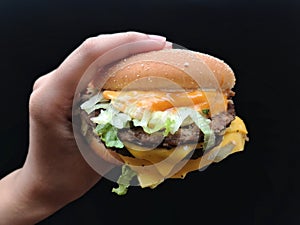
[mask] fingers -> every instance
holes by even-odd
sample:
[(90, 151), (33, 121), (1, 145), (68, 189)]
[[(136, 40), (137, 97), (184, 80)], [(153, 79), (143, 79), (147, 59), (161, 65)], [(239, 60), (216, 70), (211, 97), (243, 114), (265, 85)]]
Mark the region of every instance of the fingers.
[(49, 73), (45, 75), (41, 76), (34, 82), (32, 90), (34, 91), (40, 88), (46, 83), (47, 83), (48, 78), (54, 75), (51, 74), (54, 74), (55, 71), (56, 70), (52, 71)]
[(173, 43), (168, 41), (166, 41), (166, 43), (164, 47), (164, 49), (172, 49), (173, 47)]
[[(96, 143), (96, 138), (95, 141), (94, 139), (92, 144), (88, 144), (86, 138), (82, 136), (82, 135), (78, 128), (74, 130), (74, 134), (76, 141), (78, 147), (81, 153), (81, 154), (90, 167), (100, 175), (103, 176), (106, 174), (117, 165), (119, 165), (114, 162), (118, 162), (108, 151), (104, 151), (106, 150), (102, 144)], [(96, 148), (92, 148), (91, 146), (95, 147), (93, 146), (97, 145)], [(99, 156), (99, 152), (101, 153)]]
[[(105, 72), (101, 71), (101, 68), (113, 62), (124, 58), (130, 55), (138, 53), (143, 52), (160, 49), (161, 45), (156, 42), (158, 41), (148, 40), (143, 40), (121, 45), (107, 52), (100, 57), (99, 57), (92, 63), (81, 77), (80, 81), (77, 87), (76, 93), (83, 91), (87, 86), (90, 81), (93, 80), (93, 84), (100, 88), (103, 86), (108, 78), (105, 74)], [(167, 46), (167, 42), (164, 48), (170, 48), (170, 45)]]
[[(127, 32), (125, 33), (119, 33), (108, 35), (102, 35), (88, 39), (71, 54), (59, 67), (55, 73), (51, 78), (51, 82), (57, 89), (64, 90), (64, 93), (67, 94), (73, 95), (75, 91), (77, 85), (83, 74), (90, 65), (92, 63), (100, 56), (111, 50), (123, 45), (144, 41), (144, 46), (140, 45), (138, 47), (131, 49), (122, 53), (122, 57), (128, 55), (146, 51), (156, 50), (163, 49), (166, 45), (166, 38), (160, 36), (152, 35), (147, 35), (142, 33), (132, 32)], [(116, 56), (116, 58), (120, 58), (120, 56)]]

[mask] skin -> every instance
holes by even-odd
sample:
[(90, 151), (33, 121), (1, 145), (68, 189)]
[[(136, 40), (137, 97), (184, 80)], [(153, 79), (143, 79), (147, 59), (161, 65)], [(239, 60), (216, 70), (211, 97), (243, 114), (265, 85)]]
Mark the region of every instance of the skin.
[[(30, 141), (27, 157), (23, 167), (9, 174), (0, 181), (0, 197), (1, 201), (0, 208), (0, 225), (12, 224), (17, 225), (28, 225), (37, 223), (83, 195), (100, 180), (101, 176), (90, 167), (83, 158), (76, 144), (72, 128), (72, 103), (77, 85), (85, 71), (98, 57), (103, 55), (110, 50), (122, 45), (139, 42), (135, 47), (122, 53), (122, 57), (126, 55), (171, 47), (171, 43), (167, 42), (164, 37), (134, 32), (107, 34), (89, 38), (85, 41), (67, 57), (57, 69), (39, 78), (34, 84), (29, 103)], [(108, 170), (112, 167), (103, 161), (103, 167)]]

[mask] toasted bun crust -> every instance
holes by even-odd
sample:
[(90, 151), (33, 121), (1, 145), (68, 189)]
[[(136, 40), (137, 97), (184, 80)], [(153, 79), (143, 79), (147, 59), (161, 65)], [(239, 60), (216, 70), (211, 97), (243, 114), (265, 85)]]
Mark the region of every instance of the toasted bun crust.
[[(109, 78), (104, 84), (103, 89), (114, 90), (122, 90), (123, 88), (148, 90), (160, 88), (162, 89), (166, 89), (170, 88), (170, 82), (177, 84), (171, 88), (174, 89), (180, 88), (187, 89), (198, 89), (199, 87), (202, 89), (216, 89), (220, 88), (224, 92), (232, 89), (235, 84), (235, 77), (232, 70), (224, 61), (209, 55), (189, 50), (177, 49), (165, 49), (167, 50), (154, 51), (131, 56), (118, 62), (111, 67), (107, 69), (106, 74)], [(136, 85), (130, 85), (136, 81), (140, 80)], [(162, 78), (165, 80), (158, 80)]]

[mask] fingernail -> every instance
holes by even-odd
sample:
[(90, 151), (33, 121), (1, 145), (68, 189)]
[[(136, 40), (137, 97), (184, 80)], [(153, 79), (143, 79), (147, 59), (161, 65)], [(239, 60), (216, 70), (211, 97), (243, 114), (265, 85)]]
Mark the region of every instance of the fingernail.
[(173, 43), (168, 41), (167, 41), (164, 47), (166, 49), (172, 49)]
[(148, 35), (148, 36), (150, 39), (162, 42), (166, 41), (166, 37), (165, 37), (158, 35)]

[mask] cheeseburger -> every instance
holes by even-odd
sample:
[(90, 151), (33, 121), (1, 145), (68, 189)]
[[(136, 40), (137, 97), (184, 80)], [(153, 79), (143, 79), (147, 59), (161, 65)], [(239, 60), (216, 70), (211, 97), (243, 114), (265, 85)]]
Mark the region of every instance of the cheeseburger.
[(122, 172), (118, 180), (119, 187), (112, 190), (120, 195), (125, 194), (134, 177), (140, 186), (154, 188), (168, 178), (184, 178), (188, 172), (204, 169), (213, 162), (218, 162), (235, 152), (242, 151), (247, 140), (247, 130), (243, 121), (236, 114), (233, 100), (234, 94), (235, 77), (232, 70), (224, 61), (209, 55), (189, 50), (177, 49), (167, 49), (133, 55), (105, 67), (102, 74), (91, 81), (85, 91), (81, 93), (80, 113), (81, 121), (81, 131), (92, 150), (102, 158), (110, 163), (122, 166)]

